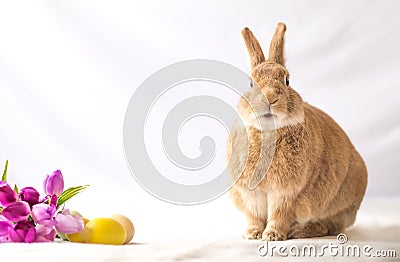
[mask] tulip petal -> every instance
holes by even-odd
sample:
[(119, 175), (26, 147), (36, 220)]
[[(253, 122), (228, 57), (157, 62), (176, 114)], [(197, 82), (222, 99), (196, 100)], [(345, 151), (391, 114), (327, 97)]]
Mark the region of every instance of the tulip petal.
[(2, 236), (4, 237), (0, 237), (0, 243), (10, 242), (8, 241), (10, 240), (9, 236)]
[(27, 232), (24, 240), (24, 242), (29, 243), (35, 242), (36, 236), (36, 231), (34, 227), (30, 228)]
[(14, 202), (7, 205), (2, 211), (2, 215), (10, 221), (12, 222), (16, 222), (20, 221), (25, 220), (27, 219), (30, 213), (30, 208), (28, 203), (23, 201), (18, 201), (20, 202)]
[(4, 207), (9, 204), (17, 201), (17, 195), (15, 192), (6, 182), (0, 181), (0, 205)]
[(34, 226), (30, 221), (24, 220), (25, 221), (20, 221), (14, 225), (14, 228), (10, 230), (9, 236), (13, 242), (23, 242), (30, 243), (35, 241), (36, 237), (36, 231)]
[(83, 230), (84, 224), (83, 220), (80, 216), (76, 215), (70, 215), (68, 210), (67, 212), (61, 213), (61, 212), (56, 215), (56, 222), (57, 220), (56, 228), (58, 232), (66, 234), (70, 234), (78, 232)]
[(36, 189), (32, 187), (26, 187), (22, 189), (21, 190), (20, 195), (20, 199), (23, 201), (28, 202), (30, 206), (31, 207), (39, 202), (39, 199), (40, 195)]
[(58, 200), (58, 198), (56, 194), (53, 194), (50, 199), (50, 204), (56, 206), (57, 206)]
[(64, 189), (64, 181), (63, 176), (60, 170), (55, 170), (51, 175), (47, 175), (44, 181), (44, 190), (47, 195), (51, 195), (55, 194), (59, 196), (60, 195), (61, 195)]
[(36, 228), (36, 238), (35, 242), (50, 242), (54, 241), (56, 233), (54, 229), (51, 227), (46, 226), (42, 225), (38, 225)]
[(50, 226), (54, 226), (57, 222), (53, 219), (56, 211), (56, 207), (54, 205), (50, 205), (42, 203), (43, 204), (37, 204), (32, 207), (32, 216), (35, 222), (39, 224)]
[(18, 243), (23, 242), (23, 235), (20, 235), (20, 233), (23, 234), (23, 231), (18, 231), (17, 233), (17, 230), (10, 230), (10, 231), (9, 235), (12, 242), (14, 242)]
[(5, 221), (0, 221), (0, 237), (8, 236), (9, 232), (9, 231), (11, 227), (10, 223), (9, 223)]
[(49, 180), (50, 176), (48, 175), (46, 175), (46, 177), (43, 183), (43, 187), (46, 195), (49, 195), (51, 194), (48, 194), (47, 185), (49, 182)]

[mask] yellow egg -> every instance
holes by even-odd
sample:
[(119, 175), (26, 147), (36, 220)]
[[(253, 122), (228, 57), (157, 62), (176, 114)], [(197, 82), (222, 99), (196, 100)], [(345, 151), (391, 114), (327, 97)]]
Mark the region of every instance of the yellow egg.
[(70, 214), (73, 215), (79, 215), (77, 216), (83, 217), (83, 215), (77, 211), (74, 210), (70, 210)]
[(86, 225), (84, 231), (86, 243), (105, 244), (119, 245), (123, 244), (126, 238), (127, 233), (123, 226), (119, 222), (114, 219), (110, 218), (97, 218), (89, 221)]
[[(76, 233), (70, 234), (66, 234), (66, 237), (70, 242), (85, 243), (86, 239), (85, 230), (83, 230), (81, 231)], [(82, 218), (84, 222), (84, 226), (86, 226), (86, 224), (90, 221), (86, 218)]]
[(134, 235), (135, 231), (134, 226), (130, 219), (127, 217), (119, 214), (115, 214), (110, 217), (114, 219), (117, 221), (123, 226), (127, 233), (126, 240), (125, 238), (124, 244), (129, 243), (132, 239)]

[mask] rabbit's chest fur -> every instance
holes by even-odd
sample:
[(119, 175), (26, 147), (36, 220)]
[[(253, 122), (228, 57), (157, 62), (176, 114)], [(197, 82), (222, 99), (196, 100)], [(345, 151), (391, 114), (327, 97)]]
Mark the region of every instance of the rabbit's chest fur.
[[(310, 165), (306, 161), (307, 150), (303, 143), (307, 143), (306, 133), (300, 126), (299, 128), (283, 129), (268, 133), (263, 133), (255, 129), (242, 129), (233, 134), (232, 153), (233, 160), (230, 165), (230, 171), (236, 180), (235, 187), (240, 193), (246, 207), (254, 216), (266, 218), (272, 211), (275, 207), (288, 199), (294, 199), (304, 187), (307, 182), (305, 174)], [(248, 188), (251, 183), (255, 187), (254, 178), (260, 184), (252, 190)], [(309, 214), (304, 214), (306, 220)], [(245, 139), (237, 139), (240, 137)]]
[[(265, 188), (265, 191), (276, 191), (285, 192), (288, 194), (292, 194), (299, 190), (305, 183), (303, 174), (306, 170), (308, 165), (306, 162), (306, 149), (303, 143), (307, 143), (304, 131), (300, 128), (289, 130), (281, 130), (276, 133), (262, 133), (255, 129), (249, 131), (248, 142), (235, 139), (232, 145), (234, 153), (237, 147), (236, 154), (232, 154), (232, 157), (238, 157), (237, 161), (232, 161), (231, 168), (231, 172), (237, 181), (237, 186), (249, 189), (249, 184), (253, 178), (260, 182), (258, 188)], [(244, 129), (237, 133), (247, 132)], [(247, 138), (241, 134), (236, 135)]]

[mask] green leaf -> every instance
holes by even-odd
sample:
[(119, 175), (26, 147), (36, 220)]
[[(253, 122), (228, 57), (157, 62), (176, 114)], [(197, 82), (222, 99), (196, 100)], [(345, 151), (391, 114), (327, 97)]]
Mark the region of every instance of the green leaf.
[(68, 241), (68, 237), (67, 239), (66, 234), (58, 232), (59, 231), (55, 230), (57, 235), (56, 236), (62, 240), (64, 241)]
[(8, 160), (6, 160), (5, 167), (3, 172), (2, 179), (3, 182), (7, 182), (7, 176), (8, 164)]
[(14, 192), (17, 194), (19, 194), (19, 191), (17, 186), (15, 183), (14, 188)]
[(60, 196), (58, 200), (58, 204), (57, 205), (59, 206), (63, 204), (76, 195), (83, 191), (89, 187), (89, 185), (84, 185), (82, 186), (72, 187), (65, 190)]

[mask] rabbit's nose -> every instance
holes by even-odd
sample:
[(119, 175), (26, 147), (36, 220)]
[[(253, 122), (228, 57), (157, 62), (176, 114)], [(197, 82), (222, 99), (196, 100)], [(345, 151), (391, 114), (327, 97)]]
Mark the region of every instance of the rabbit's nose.
[(267, 107), (266, 113), (263, 114), (263, 116), (268, 118), (273, 116), (270, 105), (268, 102)]
[(263, 116), (268, 118), (273, 117), (273, 114), (269, 112), (263, 115)]
[(271, 107), (270, 103), (267, 103), (267, 112), (270, 113), (271, 113)]

